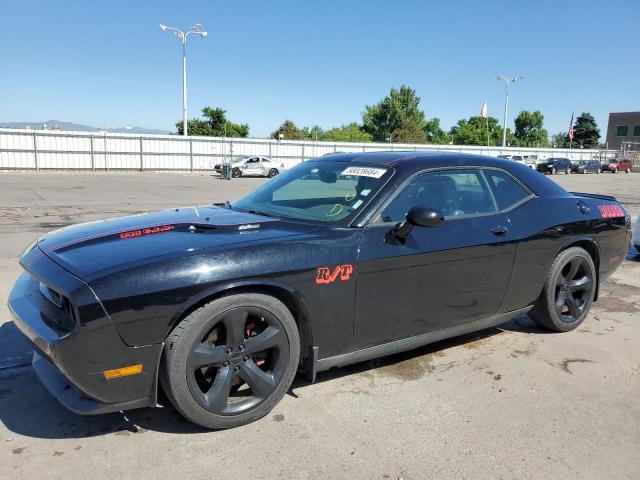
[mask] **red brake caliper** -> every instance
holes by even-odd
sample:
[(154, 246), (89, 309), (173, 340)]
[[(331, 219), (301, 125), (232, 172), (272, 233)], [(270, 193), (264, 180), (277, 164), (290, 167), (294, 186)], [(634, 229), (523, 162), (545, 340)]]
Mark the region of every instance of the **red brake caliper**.
[[(253, 330), (255, 329), (255, 323), (252, 322), (247, 324), (245, 333), (247, 338), (251, 338), (253, 334)], [(255, 363), (259, 366), (265, 363), (265, 359), (256, 359), (254, 358)]]

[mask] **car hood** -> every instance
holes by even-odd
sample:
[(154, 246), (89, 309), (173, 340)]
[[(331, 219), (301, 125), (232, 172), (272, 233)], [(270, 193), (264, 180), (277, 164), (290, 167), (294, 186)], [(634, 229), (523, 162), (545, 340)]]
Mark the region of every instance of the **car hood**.
[(75, 275), (88, 282), (105, 274), (182, 255), (187, 256), (207, 250), (225, 249), (231, 246), (251, 242), (260, 242), (308, 233), (320, 227), (313, 225), (300, 223), (212, 206), (169, 209), (157, 212), (109, 219), (74, 225), (51, 232), (38, 239), (38, 246), (44, 254)]

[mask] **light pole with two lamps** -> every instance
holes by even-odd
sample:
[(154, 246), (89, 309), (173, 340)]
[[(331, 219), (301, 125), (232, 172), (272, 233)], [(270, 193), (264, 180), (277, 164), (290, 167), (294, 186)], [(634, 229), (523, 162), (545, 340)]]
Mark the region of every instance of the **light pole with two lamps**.
[(160, 29), (163, 31), (171, 31), (178, 38), (179, 38), (182, 44), (183, 56), (183, 136), (187, 136), (187, 88), (186, 53), (186, 49), (187, 39), (190, 34), (196, 34), (202, 37), (206, 37), (209, 34), (205, 31), (202, 31), (202, 24), (195, 24), (191, 29), (184, 31), (175, 28), (160, 24)]
[(525, 77), (521, 76), (516, 76), (508, 77), (501, 75), (497, 75), (496, 80), (499, 81), (504, 81), (506, 86), (505, 95), (505, 99), (504, 118), (503, 127), (502, 146), (506, 148), (506, 134), (508, 111), (508, 93), (510, 84)]

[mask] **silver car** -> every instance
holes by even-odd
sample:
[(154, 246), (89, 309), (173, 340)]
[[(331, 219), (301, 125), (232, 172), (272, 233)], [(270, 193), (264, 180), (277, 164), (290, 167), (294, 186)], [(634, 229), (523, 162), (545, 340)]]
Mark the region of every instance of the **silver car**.
[[(232, 160), (231, 162), (232, 176), (237, 178), (243, 176), (253, 176), (274, 177), (280, 173), (281, 167), (275, 162), (267, 157), (253, 156), (244, 156)], [(213, 169), (220, 174), (222, 171), (222, 164), (216, 164)]]

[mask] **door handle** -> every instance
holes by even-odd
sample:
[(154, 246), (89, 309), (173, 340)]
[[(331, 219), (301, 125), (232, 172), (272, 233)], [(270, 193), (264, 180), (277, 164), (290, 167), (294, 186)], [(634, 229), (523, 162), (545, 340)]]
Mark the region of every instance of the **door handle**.
[(491, 227), (491, 231), (494, 235), (498, 236), (502, 236), (507, 235), (509, 230), (506, 226), (497, 226), (492, 228)]

